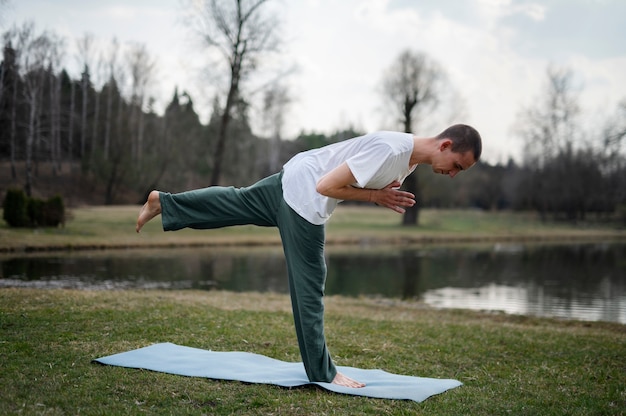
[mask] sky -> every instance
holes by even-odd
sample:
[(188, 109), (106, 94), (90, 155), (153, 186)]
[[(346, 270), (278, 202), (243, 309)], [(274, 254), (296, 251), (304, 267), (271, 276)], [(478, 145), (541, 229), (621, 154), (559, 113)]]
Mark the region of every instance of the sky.
[[(329, 133), (351, 126), (363, 131), (402, 128), (391, 122), (381, 100), (380, 87), (384, 74), (401, 52), (408, 49), (425, 54), (443, 68), (464, 112), (454, 120), (443, 120), (446, 109), (440, 109), (418, 125), (414, 134), (423, 137), (437, 135), (448, 121), (472, 124), (483, 136), (483, 158), (492, 163), (504, 163), (511, 157), (519, 160), (523, 144), (514, 131), (521, 111), (535, 105), (545, 91), (549, 66), (571, 70), (580, 105), (590, 130), (617, 109), (618, 103), (626, 98), (626, 0), (271, 0), (267, 5), (279, 18), (283, 41), (281, 54), (260, 62), (261, 73), (267, 77), (279, 71), (285, 75), (292, 100), (283, 137), (295, 137), (300, 131)], [(92, 34), (101, 50), (107, 50), (115, 36), (123, 47), (131, 42), (144, 44), (156, 62), (156, 81), (150, 92), (155, 99), (157, 112), (171, 100), (175, 88), (188, 91), (201, 118), (206, 121), (210, 114), (215, 93), (215, 78), (208, 78), (206, 54), (184, 18), (190, 1), (176, 0), (9, 0), (2, 14), (2, 32), (14, 25), (33, 20), (38, 30), (50, 30), (66, 39), (65, 66), (75, 78), (79, 76), (76, 40), (87, 33)], [(260, 85), (247, 85), (251, 92)]]

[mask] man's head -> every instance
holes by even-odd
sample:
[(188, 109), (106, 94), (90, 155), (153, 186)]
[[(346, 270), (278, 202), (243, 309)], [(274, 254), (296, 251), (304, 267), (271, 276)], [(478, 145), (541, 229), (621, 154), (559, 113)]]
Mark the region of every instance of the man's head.
[(472, 166), (479, 160), (482, 150), (482, 141), (480, 135), (477, 130), (470, 126), (462, 124), (458, 124), (449, 127), (435, 137), (437, 145), (437, 153), (432, 162), (432, 167), (434, 172), (448, 175), (454, 177), (459, 171), (468, 169)]
[(474, 160), (476, 163), (480, 158), (482, 150), (482, 142), (481, 137), (477, 130), (468, 125), (462, 124), (457, 124), (447, 128), (436, 137), (438, 140), (449, 139), (452, 141), (452, 146), (451, 150), (454, 152), (464, 153), (470, 150), (473, 154)]

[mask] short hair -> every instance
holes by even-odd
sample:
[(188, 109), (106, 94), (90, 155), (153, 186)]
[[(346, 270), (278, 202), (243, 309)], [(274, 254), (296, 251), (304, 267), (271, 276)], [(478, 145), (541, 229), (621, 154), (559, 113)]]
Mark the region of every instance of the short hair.
[(456, 124), (447, 128), (436, 137), (437, 140), (446, 139), (450, 139), (452, 143), (451, 151), (459, 153), (464, 153), (468, 151), (473, 151), (474, 160), (477, 162), (481, 156), (482, 148), (482, 142), (481, 137), (477, 130), (468, 125), (462, 124)]

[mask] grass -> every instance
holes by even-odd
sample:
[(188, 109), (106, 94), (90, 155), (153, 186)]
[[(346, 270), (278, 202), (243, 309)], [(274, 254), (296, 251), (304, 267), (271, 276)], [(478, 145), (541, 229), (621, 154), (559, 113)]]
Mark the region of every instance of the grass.
[[(428, 377), (457, 378), (465, 385), (419, 403), (337, 395), (312, 387), (285, 389), (277, 387), (183, 377), (93, 364), (92, 359), (159, 342), (170, 342), (204, 349), (249, 351), (288, 361), (299, 361), (288, 296), (273, 294), (183, 291), (92, 291), (13, 289), (0, 289), (0, 414), (51, 415), (79, 414), (98, 415), (122, 414), (309, 415), (355, 414), (362, 415), (626, 415), (626, 325), (597, 322), (576, 322), (451, 310), (433, 310), (419, 303), (384, 299), (326, 298), (326, 333), (336, 364)], [(421, 227), (399, 227), (400, 216), (384, 208), (341, 206), (328, 226), (328, 244), (389, 242), (404, 243), (522, 240), (551, 241), (594, 239), (625, 239), (626, 231), (599, 226), (577, 227), (539, 222), (530, 214), (422, 210)], [(275, 228), (237, 227), (207, 232), (184, 230), (174, 233), (162, 233), (159, 221), (149, 222), (139, 236), (133, 230), (139, 206), (74, 208), (64, 229), (14, 230), (0, 224), (0, 251), (83, 249), (132, 247), (281, 244)]]
[[(508, 240), (529, 241), (539, 241), (587, 239), (626, 239), (626, 231), (600, 225), (582, 226), (538, 222), (534, 215), (526, 213), (499, 212), (495, 213), (464, 210), (422, 210), (419, 227), (400, 227), (401, 216), (389, 210), (375, 207), (340, 206), (327, 226), (328, 244), (350, 244), (368, 242), (400, 243), (498, 241)], [(208, 232), (188, 229), (170, 233), (163, 233), (159, 219), (149, 222), (138, 236), (133, 228), (139, 211), (138, 206), (110, 206), (106, 207), (85, 207), (69, 211), (70, 218), (64, 228), (50, 229), (12, 229), (0, 222), (0, 251), (22, 251), (60, 249), (90, 249), (138, 247), (195, 246), (212, 245), (250, 245), (281, 244), (277, 229), (251, 226), (232, 227)]]
[(183, 291), (95, 291), (4, 289), (0, 291), (1, 414), (52, 415), (78, 414), (97, 415), (123, 414), (232, 415), (500, 415), (625, 415), (626, 407), (626, 326), (618, 324), (565, 321), (451, 310), (435, 310), (418, 303), (376, 299), (327, 298), (327, 338), (337, 364), (366, 368), (380, 368), (400, 374), (459, 379), (465, 385), (421, 402), (371, 399), (330, 393), (315, 387), (289, 388), (193, 378), (93, 364), (92, 359), (159, 342), (170, 342), (204, 349), (249, 351), (288, 361), (299, 361), (288, 296), (273, 294)]

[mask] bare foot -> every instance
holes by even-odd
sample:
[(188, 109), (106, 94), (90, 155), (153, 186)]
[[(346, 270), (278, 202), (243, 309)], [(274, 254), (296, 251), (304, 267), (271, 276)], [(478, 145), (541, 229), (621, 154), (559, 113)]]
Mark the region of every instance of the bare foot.
[(332, 384), (335, 384), (347, 387), (354, 388), (360, 388), (365, 387), (365, 384), (352, 379), (338, 372), (332, 382)]
[(159, 195), (158, 191), (155, 190), (150, 192), (147, 202), (143, 206), (139, 214), (136, 226), (136, 232), (139, 233), (142, 227), (149, 221), (156, 216), (161, 213), (161, 208)]

